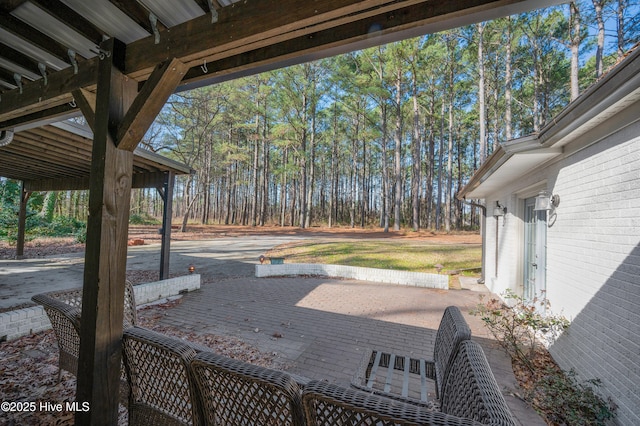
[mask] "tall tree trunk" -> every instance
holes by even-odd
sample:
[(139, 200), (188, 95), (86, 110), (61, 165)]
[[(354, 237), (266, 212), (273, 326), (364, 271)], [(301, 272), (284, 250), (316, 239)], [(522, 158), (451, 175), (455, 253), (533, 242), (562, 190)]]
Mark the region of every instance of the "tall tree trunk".
[[(265, 113), (263, 117), (262, 142), (262, 155), (263, 153), (262, 162), (262, 196), (260, 212), (260, 226), (264, 226), (267, 219), (267, 211), (269, 200), (269, 178), (270, 174), (269, 170), (270, 158), (270, 149), (267, 134), (267, 117)], [(265, 102), (265, 110), (266, 112), (266, 100)]]
[(258, 181), (259, 171), (259, 155), (260, 151), (259, 134), (259, 128), (260, 126), (259, 117), (256, 113), (255, 122), (255, 131), (253, 141), (253, 156), (252, 179), (251, 185), (253, 189), (251, 204), (250, 220), (251, 226), (255, 227), (257, 225), (258, 203), (259, 185)]
[(309, 177), (309, 181), (307, 188), (305, 206), (306, 215), (305, 216), (305, 228), (309, 228), (311, 226), (312, 216), (312, 208), (315, 177), (315, 166), (316, 144), (316, 114), (315, 101), (312, 106), (311, 117), (311, 130), (309, 148), (310, 151), (309, 156), (309, 169), (308, 173)]
[(596, 78), (599, 79), (603, 72), (603, 56), (604, 52), (605, 32), (605, 25), (603, 17), (603, 8), (605, 0), (592, 0), (594, 8), (595, 14), (598, 30), (597, 34), (596, 53), (596, 58), (595, 56), (596, 64)]
[(382, 208), (383, 212), (383, 232), (389, 232), (390, 220), (390, 180), (389, 176), (388, 153), (387, 145), (388, 141), (388, 135), (387, 116), (386, 105), (382, 99), (380, 111), (382, 126), (382, 136), (381, 140), (382, 146), (382, 168), (383, 190), (383, 204)]
[(421, 147), (420, 120), (418, 98), (418, 91), (417, 72), (416, 67), (413, 67), (412, 81), (413, 115), (413, 129), (412, 152), (412, 178), (411, 182), (412, 200), (412, 229), (417, 232), (420, 228), (420, 198), (421, 176)]
[(478, 84), (478, 96), (479, 118), (479, 138), (480, 160), (481, 165), (486, 159), (488, 150), (487, 147), (486, 124), (486, 104), (485, 81), (484, 48), (484, 23), (477, 23), (478, 43), (478, 48), (477, 55), (479, 79)]
[(625, 12), (628, 4), (628, 0), (618, 0), (617, 5), (617, 59), (620, 60), (624, 57), (625, 51)]
[(444, 169), (443, 165), (444, 161), (444, 156), (445, 134), (444, 130), (445, 114), (445, 104), (444, 99), (441, 105), (440, 139), (438, 154), (438, 187), (436, 205), (436, 229), (440, 231), (442, 224), (442, 196), (443, 194), (442, 185)]
[(449, 91), (448, 104), (449, 113), (447, 163), (446, 175), (447, 177), (447, 184), (445, 198), (445, 213), (444, 222), (446, 232), (451, 232), (452, 196), (452, 178), (453, 146), (454, 114), (453, 110), (455, 93), (454, 80), (455, 48), (454, 39), (450, 35), (447, 45), (450, 57), (449, 64), (448, 86)]
[(307, 191), (308, 174), (307, 167), (307, 144), (308, 132), (306, 127), (307, 125), (307, 119), (308, 97), (306, 93), (301, 96), (303, 96), (302, 112), (303, 110), (303, 124), (301, 146), (300, 166), (301, 174), (300, 178), (302, 187), (300, 193), (300, 214), (299, 227), (304, 229), (306, 224), (307, 206), (305, 199)]
[(541, 66), (539, 56), (539, 49), (536, 39), (533, 42), (533, 68), (534, 74), (533, 81), (534, 85), (533, 102), (533, 128), (534, 132), (538, 132), (540, 129), (540, 105), (539, 107), (540, 90)]
[(435, 156), (435, 133), (434, 129), (435, 123), (435, 92), (430, 96), (429, 131), (428, 155), (426, 169), (426, 214), (427, 223), (426, 224), (427, 228), (433, 228), (434, 225), (432, 220), (433, 202), (433, 188)]
[(453, 71), (450, 76), (451, 91), (449, 99), (449, 119), (447, 161), (447, 170), (446, 168), (447, 184), (445, 198), (445, 215), (444, 220), (446, 232), (451, 232), (452, 201), (452, 186), (453, 178), (452, 174), (453, 156), (453, 137), (454, 139), (453, 131), (454, 131), (453, 127), (454, 115), (453, 111), (454, 105), (453, 80)]
[(510, 140), (513, 138), (512, 129), (512, 56), (512, 21), (511, 17), (507, 17), (507, 27), (505, 62), (505, 136), (506, 140)]
[(581, 31), (581, 20), (579, 8), (576, 2), (570, 2), (569, 6), (570, 8), (570, 39), (571, 59), (570, 82), (570, 87), (571, 101), (575, 100), (580, 95), (579, 82), (579, 51), (581, 39), (580, 29)]
[(396, 117), (395, 126), (395, 134), (394, 138), (395, 142), (394, 157), (394, 178), (395, 182), (394, 207), (394, 230), (400, 230), (401, 216), (402, 192), (402, 166), (401, 162), (402, 140), (402, 93), (402, 77), (403, 69), (399, 64), (396, 69), (395, 84), (396, 93), (395, 96), (395, 113)]
[(334, 111), (333, 120), (331, 157), (330, 178), (330, 191), (328, 225), (329, 229), (333, 226), (333, 222), (337, 217), (337, 203), (336, 196), (337, 198), (338, 174), (337, 165), (338, 149), (338, 112), (337, 103), (334, 101)]
[(282, 227), (286, 226), (286, 220), (287, 198), (287, 178), (286, 165), (288, 161), (288, 149), (289, 148), (285, 147), (283, 157), (283, 170), (281, 183), (280, 190), (280, 200), (281, 204), (280, 219), (280, 226)]

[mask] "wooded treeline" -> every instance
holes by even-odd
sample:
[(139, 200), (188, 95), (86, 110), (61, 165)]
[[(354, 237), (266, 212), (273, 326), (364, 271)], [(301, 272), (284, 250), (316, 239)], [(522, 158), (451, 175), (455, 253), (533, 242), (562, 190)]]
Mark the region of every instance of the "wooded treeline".
[[(173, 95), (141, 144), (146, 148), (181, 161), (196, 170), (194, 175), (178, 177), (174, 202), (174, 215), (185, 223), (190, 220), (206, 223), (297, 226), (328, 225), (379, 226), (387, 230), (405, 227), (447, 230), (477, 227), (477, 210), (455, 199), (455, 194), (501, 142), (540, 131), (544, 124), (597, 79), (638, 40), (638, 0), (586, 0), (364, 50)], [(154, 190), (135, 190), (131, 214), (161, 217), (161, 202)], [(74, 212), (81, 195), (59, 194), (60, 211)]]

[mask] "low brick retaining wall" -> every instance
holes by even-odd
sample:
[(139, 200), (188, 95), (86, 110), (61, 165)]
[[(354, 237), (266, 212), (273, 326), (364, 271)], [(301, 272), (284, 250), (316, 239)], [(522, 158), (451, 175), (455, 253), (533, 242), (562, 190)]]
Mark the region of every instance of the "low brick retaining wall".
[(449, 276), (445, 275), (413, 272), (351, 266), (337, 265), (313, 264), (264, 264), (256, 265), (255, 272), (256, 277), (290, 276), (305, 275), (314, 275), (345, 278), (358, 280), (396, 284), (429, 288), (444, 289), (448, 289), (449, 281)]
[[(0, 313), (0, 341), (13, 340), (26, 335), (49, 329), (51, 326), (50, 322), (44, 310), (41, 306), (36, 306)], [(160, 281), (147, 283), (134, 286), (134, 291), (137, 305), (141, 305), (155, 301), (164, 298), (199, 289), (200, 287), (200, 275), (193, 274)]]

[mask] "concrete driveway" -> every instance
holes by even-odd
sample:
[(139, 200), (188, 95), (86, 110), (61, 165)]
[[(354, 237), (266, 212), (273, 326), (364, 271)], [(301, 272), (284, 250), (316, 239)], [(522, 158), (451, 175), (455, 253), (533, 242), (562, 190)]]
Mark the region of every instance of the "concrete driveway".
[[(171, 243), (170, 274), (186, 275), (189, 265), (193, 264), (199, 274), (217, 279), (227, 277), (254, 275), (254, 264), (258, 262), (258, 257), (269, 249), (280, 244), (305, 238), (304, 236), (253, 236), (249, 237), (234, 237), (192, 241), (175, 241)], [(31, 303), (31, 297), (36, 294), (48, 291), (59, 290), (81, 286), (83, 282), (84, 266), (84, 252), (32, 259), (14, 260), (0, 260), (0, 310)], [(145, 270), (158, 271), (160, 263), (160, 244), (133, 246), (128, 248), (127, 270)]]

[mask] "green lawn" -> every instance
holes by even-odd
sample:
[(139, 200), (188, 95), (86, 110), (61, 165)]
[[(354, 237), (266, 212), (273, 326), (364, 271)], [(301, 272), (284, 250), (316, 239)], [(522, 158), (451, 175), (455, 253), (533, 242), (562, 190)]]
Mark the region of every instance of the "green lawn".
[(397, 241), (313, 242), (305, 242), (286, 245), (275, 248), (267, 254), (271, 257), (285, 257), (287, 263), (310, 263), (333, 264), (422, 272), (437, 272), (436, 264), (443, 265), (443, 272), (479, 268), (481, 264), (481, 246), (476, 244), (456, 245), (440, 245), (423, 243), (412, 241)]

